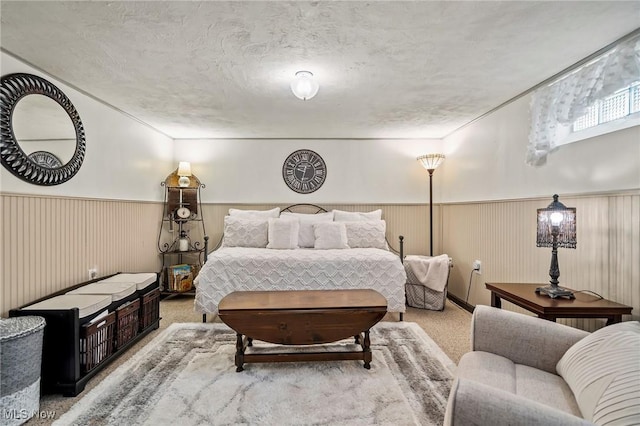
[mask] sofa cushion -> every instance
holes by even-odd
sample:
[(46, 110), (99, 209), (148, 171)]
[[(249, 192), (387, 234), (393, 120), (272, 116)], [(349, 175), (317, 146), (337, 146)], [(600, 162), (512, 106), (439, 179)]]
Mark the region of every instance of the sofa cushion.
[(471, 380), (512, 393), (576, 416), (581, 416), (579, 408), (569, 387), (560, 376), (545, 371), (520, 364), (516, 364), (504, 357), (487, 352), (476, 351), (465, 354), (460, 360), (456, 374), (458, 378)]
[(545, 405), (550, 406), (579, 417), (582, 417), (579, 407), (571, 389), (562, 377), (539, 369), (520, 364), (516, 364), (516, 394), (528, 398)]
[(490, 353), (481, 351), (473, 351), (463, 355), (459, 362), (456, 372), (457, 377), (472, 380), (513, 393), (516, 393), (516, 387), (515, 364), (510, 360), (504, 357)]
[(600, 425), (623, 425), (640, 424), (640, 321), (630, 321), (607, 326), (596, 331), (573, 345), (558, 362), (557, 371), (566, 381), (574, 393), (584, 418)]

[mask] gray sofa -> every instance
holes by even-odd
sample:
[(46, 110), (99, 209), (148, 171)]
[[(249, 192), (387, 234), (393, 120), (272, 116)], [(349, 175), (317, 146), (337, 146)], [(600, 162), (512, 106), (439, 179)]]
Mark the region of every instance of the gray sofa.
[(534, 317), (486, 306), (477, 306), (473, 314), (471, 334), (472, 351), (461, 357), (448, 401), (444, 424), (449, 425), (624, 425), (640, 424), (640, 323), (634, 321), (615, 324), (591, 333)]

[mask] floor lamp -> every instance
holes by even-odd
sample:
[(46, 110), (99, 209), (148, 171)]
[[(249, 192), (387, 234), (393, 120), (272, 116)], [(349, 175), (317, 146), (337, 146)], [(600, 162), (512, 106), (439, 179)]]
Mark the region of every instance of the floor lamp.
[(430, 256), (433, 256), (433, 214), (432, 191), (432, 177), (433, 173), (438, 166), (444, 161), (445, 157), (443, 154), (428, 154), (418, 157), (417, 159), (428, 172), (429, 174), (429, 197), (430, 219)]

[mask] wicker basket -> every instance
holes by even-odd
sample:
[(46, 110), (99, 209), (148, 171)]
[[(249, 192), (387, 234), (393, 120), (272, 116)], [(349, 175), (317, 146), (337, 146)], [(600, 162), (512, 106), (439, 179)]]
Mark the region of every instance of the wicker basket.
[(445, 301), (447, 293), (447, 287), (441, 292), (436, 291), (421, 284), (415, 284), (407, 282), (406, 285), (406, 300), (408, 306), (418, 308), (432, 310), (443, 310), (445, 305)]
[(120, 348), (135, 337), (138, 333), (139, 329), (139, 321), (140, 299), (137, 299), (121, 307), (117, 308), (116, 313), (116, 348)]
[(86, 324), (80, 327), (80, 366), (82, 374), (89, 372), (114, 352), (114, 340), (116, 324), (116, 313), (112, 312), (102, 319), (92, 324)]
[(156, 322), (159, 318), (159, 308), (160, 292), (159, 288), (156, 288), (141, 296), (140, 321), (139, 319), (140, 326), (139, 330), (142, 331)]

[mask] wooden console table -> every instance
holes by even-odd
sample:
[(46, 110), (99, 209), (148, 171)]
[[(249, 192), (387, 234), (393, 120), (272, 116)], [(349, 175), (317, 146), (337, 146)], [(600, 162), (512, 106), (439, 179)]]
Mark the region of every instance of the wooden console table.
[(623, 315), (630, 315), (634, 308), (584, 293), (575, 293), (576, 299), (553, 298), (535, 292), (535, 289), (545, 285), (540, 284), (494, 283), (485, 283), (486, 288), (491, 291), (491, 303), (493, 307), (501, 308), (501, 298), (536, 314), (541, 318), (554, 321), (558, 318), (607, 318), (607, 325), (620, 322)]

